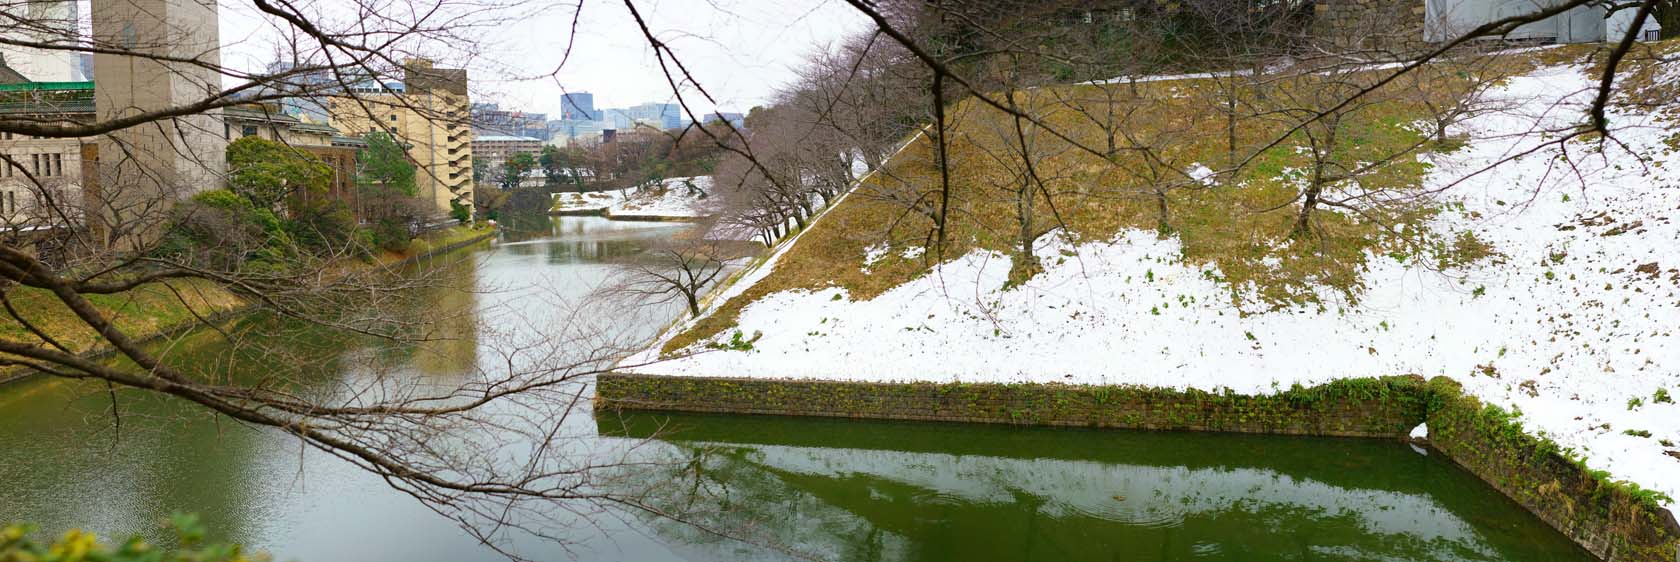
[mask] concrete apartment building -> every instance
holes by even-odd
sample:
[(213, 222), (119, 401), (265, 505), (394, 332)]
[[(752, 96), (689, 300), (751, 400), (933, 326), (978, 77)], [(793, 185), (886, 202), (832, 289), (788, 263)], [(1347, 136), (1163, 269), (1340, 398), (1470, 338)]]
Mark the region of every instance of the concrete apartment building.
[[(94, 90), (96, 117), (103, 122), (198, 103), (209, 93), (221, 91), (219, 25), (217, 3), (173, 0), (101, 0), (91, 12), (92, 32), (96, 43), (123, 46), (127, 52), (99, 52), (93, 58), (98, 87)], [(97, 138), (98, 174), (91, 182), (96, 190), (99, 210), (90, 214), (89, 226), (97, 231), (108, 230), (113, 239), (136, 235), (129, 243), (143, 241), (164, 219), (163, 213), (177, 200), (224, 186), (226, 143), (221, 109), (156, 121), (153, 125), (125, 128)], [(196, 61), (201, 64), (158, 60), (158, 55)]]
[[(530, 154), (533, 159), (540, 158), (544, 144), (542, 139), (531, 137), (496, 135), (477, 136), (472, 143), (473, 154), (478, 164), (484, 166), (483, 172), (487, 174), (486, 178), (502, 178), (505, 163), (517, 154)], [(539, 168), (533, 168), (526, 178), (522, 178), (522, 184), (541, 185), (542, 177)]]
[(534, 158), (540, 156), (544, 145), (544, 141), (533, 137), (511, 136), (486, 135), (477, 137), (472, 141), (473, 155), (479, 162), (489, 165), (492, 170), (499, 170), (508, 159), (517, 154), (529, 154)]
[(431, 203), (439, 215), (448, 214), (452, 203), (471, 205), (473, 200), (472, 162), (473, 154), (467, 72), (462, 69), (436, 68), (431, 61), (417, 59), (405, 63), (403, 83), (378, 85), (359, 92), (356, 98), (340, 97), (329, 100), (332, 126), (354, 137), (377, 131), (386, 132), (408, 146), (408, 154), (417, 166), (417, 196)]

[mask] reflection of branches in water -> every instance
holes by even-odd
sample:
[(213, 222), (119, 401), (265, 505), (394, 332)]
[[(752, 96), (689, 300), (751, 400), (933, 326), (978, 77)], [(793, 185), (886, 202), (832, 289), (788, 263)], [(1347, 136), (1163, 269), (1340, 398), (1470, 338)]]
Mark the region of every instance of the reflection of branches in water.
[[(635, 457), (582, 450), (566, 423), (587, 406), (588, 379), (643, 342), (643, 335), (538, 289), (521, 296), (556, 308), (479, 301), (500, 289), (482, 286), (470, 273), (478, 264), (431, 263), (397, 272), (378, 266), (346, 266), (363, 258), (348, 244), (335, 244), (307, 256), (297, 245), (271, 245), (267, 232), (226, 237), (227, 246), (163, 253), (155, 227), (176, 218), (176, 198), (198, 187), (170, 183), (153, 169), (101, 184), (101, 203), (80, 211), (65, 203), (64, 186), (26, 171), (20, 182), (42, 202), (37, 219), (62, 228), (68, 238), (45, 246), (12, 227), (0, 241), (0, 300), (19, 337), (0, 341), (0, 365), (102, 383), (114, 433), (124, 426), (123, 389), (180, 398), (223, 420), (276, 429), (380, 477), (504, 551), (512, 533), (562, 540), (564, 527), (590, 521), (612, 507), (681, 520), (696, 503), (648, 505), (658, 493), (604, 477), (603, 472), (651, 464)], [(779, 235), (806, 224), (818, 203), (828, 204), (850, 180), (853, 156), (873, 166), (918, 122), (934, 122), (925, 137), (939, 184), (927, 190), (907, 179), (876, 194), (905, 207), (899, 216), (928, 220), (929, 261), (942, 260), (954, 218), (968, 212), (953, 196), (955, 149), (950, 101), (960, 98), (1008, 118), (1018, 150), (998, 156), (1020, 161), (1023, 253), (1030, 253), (1037, 223), (1030, 215), (1036, 193), (1057, 215), (1051, 174), (1036, 170), (1032, 144), (1043, 141), (1108, 162), (1121, 147), (1112, 133), (1101, 146), (1016, 101), (1015, 83), (1001, 95), (980, 71), (1046, 70), (965, 64), (987, 53), (942, 53), (882, 3), (847, 0), (875, 28), (810, 77), (841, 88), (787, 96), (808, 127), (765, 139), (808, 140), (823, 147), (819, 155), (791, 154), (792, 166), (760, 157), (769, 151), (731, 124), (691, 129), (745, 162), (742, 175), (772, 185), (762, 214), (748, 222)], [(3, 132), (65, 139), (145, 129), (192, 130), (194, 117), (238, 103), (311, 97), (376, 118), (394, 110), (415, 111), (434, 123), (457, 124), (465, 117), (396, 98), (361, 96), (367, 85), (405, 77), (407, 56), (447, 54), (461, 63), (479, 60), (478, 37), (545, 7), (524, 2), (443, 2), (419, 7), (362, 2), (335, 4), (325, 13), (285, 0), (256, 3), (283, 59), (267, 73), (227, 67), (215, 56), (168, 55), (168, 39), (128, 46), (100, 36), (86, 43), (52, 43), (19, 36), (0, 39), (10, 46), (131, 58), (207, 78), (205, 93), (119, 116), (95, 115), (91, 122), (52, 116), (0, 119)], [(1375, 92), (1456, 54), (1467, 44), (1588, 4), (1590, 0), (1571, 0), (1535, 12), (1501, 18), (1421, 53), (1379, 59), (1380, 51), (1309, 45), (1295, 74), (1390, 60), (1400, 63), (1353, 89), (1295, 110), (1274, 135), (1232, 150), (1219, 177), (1374, 96)], [(1561, 138), (1501, 159), (1467, 177), (1591, 132), (1604, 146), (1617, 142), (1606, 120), (1616, 76), (1657, 0), (1638, 2), (1630, 30), (1609, 48), (1582, 125), (1556, 126)], [(205, 330), (144, 344), (121, 299), (148, 287), (185, 306)], [(685, 114), (702, 123), (689, 98), (716, 102), (674, 50), (646, 25), (635, 0), (623, 0)], [(271, 315), (224, 325), (202, 311), (208, 286), (236, 294)], [(881, 127), (836, 122), (820, 137), (813, 127), (855, 108), (900, 103)], [(1323, 203), (1363, 214), (1392, 201), (1374, 193), (1355, 192)], [(977, 36), (999, 39), (996, 55), (1018, 56), (1039, 46), (981, 25)], [(65, 338), (82, 331), (121, 357), (107, 362), (83, 356)], [(297, 255), (299, 263), (259, 268), (242, 258), (265, 248)], [(140, 145), (113, 141), (107, 161), (144, 161)], [(695, 482), (719, 478), (703, 459), (679, 464)], [(17, 303), (28, 293), (59, 314), (53, 318)], [(1078, 62), (1057, 55), (1026, 59), (1034, 64)], [(689, 278), (709, 286), (723, 267)], [(1177, 168), (1150, 146), (1149, 162)], [(168, 157), (192, 155), (189, 146), (168, 146)], [(10, 15), (22, 29), (51, 27)], [(1238, 115), (1234, 96), (1223, 111)], [(695, 483), (689, 496), (712, 490)], [(860, 83), (879, 89), (845, 92)], [(1160, 144), (1133, 136), (1132, 144)]]
[[(1534, 544), (1475, 523), (1487, 515), (1480, 501), (1433, 489), (1419, 493), (1412, 478), (1404, 478), (1398, 489), (1330, 467), (1309, 467), (1305, 473), (1220, 465), (1191, 466), (1114, 463), (843, 448), (676, 441), (660, 450), (676, 459), (650, 476), (684, 483), (649, 501), (684, 507), (690, 515), (715, 520), (718, 527), (789, 553), (835, 560), (869, 560), (886, 548), (895, 552), (886, 559), (993, 559), (1003, 552), (1020, 559), (1107, 560), (1116, 554), (1160, 548), (1177, 554), (1195, 543), (1241, 545), (1239, 551), (1202, 553), (1218, 559), (1295, 559), (1301, 555), (1299, 536), (1312, 536), (1316, 554), (1339, 553), (1359, 558), (1401, 558), (1417, 560), (1512, 559), (1562, 544)], [(749, 555), (672, 523), (649, 521), (671, 543), (707, 545), (704, 557)], [(1316, 480), (1312, 474), (1331, 476), (1332, 482)], [(1200, 459), (1201, 454), (1165, 454)], [(1247, 460), (1264, 463), (1269, 454)], [(1452, 470), (1441, 464), (1429, 470)]]

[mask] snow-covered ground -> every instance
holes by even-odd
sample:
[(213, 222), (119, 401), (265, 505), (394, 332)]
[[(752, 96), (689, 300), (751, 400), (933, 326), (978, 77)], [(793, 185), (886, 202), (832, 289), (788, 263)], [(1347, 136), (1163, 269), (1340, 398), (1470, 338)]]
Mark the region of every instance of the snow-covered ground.
[(567, 192), (553, 194), (553, 202), (550, 211), (557, 214), (602, 214), (622, 197), (621, 191), (606, 191), (585, 193)]
[[(1123, 232), (1110, 240), (1072, 244), (1055, 235), (1041, 239), (1045, 270), (1020, 287), (1004, 290), (1011, 258), (979, 250), (940, 265), (928, 275), (860, 303), (840, 289), (772, 293), (742, 309), (738, 331), (760, 335), (749, 351), (707, 351), (635, 369), (656, 374), (903, 381), (1019, 381), (1141, 385), (1264, 393), (1341, 378), (1414, 373), (1451, 376), (1485, 401), (1519, 411), (1526, 427), (1584, 455), (1589, 466), (1679, 499), (1680, 452), (1680, 350), (1680, 217), (1680, 153), (1662, 145), (1674, 126), (1651, 115), (1621, 112), (1611, 117), (1625, 146), (1575, 143), (1568, 150), (1578, 172), (1561, 166), (1554, 146), (1470, 177), (1447, 192), (1464, 207), (1440, 214), (1441, 232), (1472, 229), (1501, 256), (1449, 274), (1383, 256), (1371, 256), (1359, 304), (1339, 304), (1333, 291), (1324, 291), (1326, 307), (1243, 314), (1210, 267), (1183, 263), (1178, 240), (1142, 231)], [(1428, 183), (1440, 187), (1551, 138), (1528, 130), (1579, 123), (1592, 91), (1591, 80), (1580, 67), (1551, 67), (1512, 80), (1490, 95), (1521, 103), (1521, 111), (1480, 116), (1463, 126), (1473, 140), (1467, 149), (1436, 157)], [(714, 302), (720, 303), (766, 275), (790, 243)], [(629, 363), (652, 360), (652, 349)]]
[(557, 193), (550, 211), (559, 214), (603, 214), (610, 218), (639, 219), (685, 219), (706, 217), (714, 213), (707, 205), (706, 195), (711, 190), (711, 178), (707, 176), (667, 178), (657, 186), (588, 193)]

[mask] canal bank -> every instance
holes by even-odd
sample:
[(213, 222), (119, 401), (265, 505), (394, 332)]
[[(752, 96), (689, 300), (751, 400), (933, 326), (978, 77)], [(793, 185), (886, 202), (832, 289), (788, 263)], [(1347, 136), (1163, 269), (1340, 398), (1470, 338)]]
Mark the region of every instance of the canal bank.
[(1429, 445), (1603, 561), (1656, 562), (1680, 561), (1680, 525), (1650, 492), (1590, 470), (1551, 441), (1525, 433), (1516, 417), (1464, 393), (1460, 385), (1445, 376), (1426, 381), (1419, 376), (1342, 380), (1315, 387), (1296, 387), (1263, 397), (1128, 386), (971, 383), (897, 383), (690, 377), (613, 373), (597, 380), (595, 407), (599, 410), (636, 410), (1079, 427), (1114, 429), (1195, 431), (1395, 439), (1407, 438), (1415, 427), (1427, 423)]
[[(164, 306), (170, 308), (171, 316), (185, 316), (180, 320), (162, 325), (151, 330), (129, 333), (136, 343), (147, 345), (182, 335), (205, 326), (221, 325), (231, 320), (248, 314), (259, 308), (260, 304), (230, 293), (222, 304), (208, 311), (194, 310), (177, 300), (166, 302)], [(451, 228), (435, 240), (421, 237), (414, 240), (420, 247), (412, 247), (406, 256), (396, 257), (376, 262), (378, 266), (392, 268), (403, 267), (478, 244), (495, 236), (495, 229), (485, 229), (480, 232), (469, 227), (463, 227), (464, 233)], [(38, 371), (23, 365), (0, 369), (0, 387), (38, 375)], [(101, 343), (79, 352), (80, 358), (97, 359), (112, 355), (116, 349)], [(146, 286), (135, 290), (147, 290)], [(147, 311), (157, 315), (159, 311)]]
[[(491, 562), (508, 558), (381, 477), (333, 455), (307, 447), (285, 432), (229, 422), (192, 403), (148, 391), (114, 388), (121, 418), (114, 417), (112, 391), (99, 381), (32, 376), (0, 388), (0, 521), (33, 523), (46, 538), (77, 528), (117, 542), (134, 535), (156, 545), (175, 540), (159, 523), (174, 512), (198, 514), (213, 542), (239, 543), (282, 560), (309, 562), (333, 560)], [(613, 222), (598, 218), (543, 218), (544, 229), (496, 229), (494, 244), (479, 240), (418, 268), (397, 268), (422, 280), (388, 299), (382, 313), (401, 325), (420, 326), (435, 337), (420, 343), (362, 336), (254, 310), (153, 343), (148, 347), (190, 376), (249, 382), (264, 379), (298, 380), (305, 392), (332, 393), (376, 379), (448, 384), (507, 368), (506, 354), (549, 340), (599, 334), (600, 324), (580, 324), (575, 309), (646, 245), (685, 232), (689, 225)], [(567, 535), (565, 544), (515, 534), (500, 544), (542, 561), (575, 558), (574, 550), (592, 550), (594, 561), (681, 561), (657, 540), (637, 538), (640, 531), (613, 524), (618, 513), (595, 522), (576, 517), (559, 522), (586, 529)], [(651, 306), (613, 312), (614, 336), (639, 341), (681, 310)], [(587, 415), (566, 417), (565, 442), (576, 446), (578, 457), (611, 456), (620, 445), (593, 438), (595, 428)], [(472, 433), (460, 439), (502, 440), (506, 435)]]
[[(576, 519), (514, 519), (559, 530), (551, 537), (499, 535), (497, 544), (529, 559), (639, 562), (849, 560), (1020, 562), (1244, 562), (1274, 560), (1463, 562), (1591, 562), (1590, 554), (1441, 455), (1421, 455), (1395, 440), (1177, 431), (1118, 431), (994, 424), (952, 424), (828, 418), (641, 413), (619, 416), (604, 408), (597, 416), (566, 415), (558, 428), (580, 463), (625, 463), (620, 471), (597, 473), (591, 484), (638, 497), (727, 535), (638, 511), (581, 509)], [(198, 513), (215, 541), (237, 542), (284, 560), (500, 561), (508, 558), (373, 474), (279, 432), (218, 421), (193, 404), (148, 392), (117, 389), (122, 411), (120, 431), (114, 429), (109, 391), (99, 382), (39, 377), (0, 390), (0, 520), (34, 522), (47, 537), (75, 527), (116, 539), (139, 533), (150, 542), (172, 540), (156, 523), (173, 511)], [(232, 338), (204, 329), (168, 341), (170, 359), (202, 376), (293, 379), (326, 393), (374, 379), (453, 382), (507, 368), (508, 353), (521, 349), (567, 350), (540, 342), (576, 339), (608, 324), (624, 328), (622, 342), (644, 341), (682, 312), (682, 305), (603, 309), (587, 297), (648, 247), (693, 230), (691, 225), (610, 221), (593, 217), (542, 219), (529, 226), (509, 218), (494, 245), (481, 245), (437, 263), (432, 280), (391, 304), (394, 319), (435, 325), (440, 338), (420, 348), (255, 313), (231, 320), (225, 330), (261, 338)], [(459, 439), (504, 441), (508, 435), (471, 433)]]

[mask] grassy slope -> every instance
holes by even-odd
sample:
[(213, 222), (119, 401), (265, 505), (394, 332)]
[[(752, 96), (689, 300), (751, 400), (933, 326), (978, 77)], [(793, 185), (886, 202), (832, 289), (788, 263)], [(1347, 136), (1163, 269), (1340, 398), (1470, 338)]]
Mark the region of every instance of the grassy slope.
[[(196, 279), (152, 283), (127, 292), (109, 295), (89, 295), (89, 299), (122, 330), (129, 334), (141, 337), (195, 322), (200, 317), (207, 317), (243, 306), (246, 301), (222, 287), (206, 281)], [(18, 287), (7, 291), (12, 304), (25, 318), (73, 351), (86, 353), (102, 341), (98, 334), (78, 319), (59, 301), (48, 292), (40, 289)], [(41, 341), (8, 315), (0, 317), (0, 339), (35, 343)]]
[[(201, 279), (151, 283), (127, 292), (109, 295), (88, 295), (91, 301), (129, 335), (141, 338), (195, 323), (200, 319), (244, 307), (248, 300), (221, 286)], [(13, 306), (32, 323), (73, 351), (86, 352), (102, 344), (101, 338), (47, 291), (24, 287), (14, 287), (7, 292)], [(377, 258), (377, 263), (391, 264), (485, 234), (485, 230), (461, 226), (429, 234), (415, 240), (405, 253), (385, 252)], [(0, 314), (0, 339), (37, 343), (39, 339), (7, 314)]]
[[(1368, 209), (1365, 217), (1321, 208), (1314, 217), (1315, 236), (1297, 241), (1288, 235), (1299, 206), (1293, 203), (1310, 158), (1299, 150), (1307, 142), (1301, 133), (1251, 159), (1236, 175), (1205, 184), (1190, 181), (1181, 171), (1201, 165), (1218, 167), (1229, 160), (1225, 99), (1215, 78), (1096, 86), (1068, 86), (1018, 93), (1017, 102), (1087, 147), (1107, 148), (1101, 121), (1119, 122), (1140, 146), (1160, 147), (1150, 156), (1122, 149), (1106, 160), (1047, 134), (1036, 135), (1034, 152), (1044, 155), (1036, 171), (1053, 195), (1054, 210), (1039, 198), (1035, 230), (1048, 231), (1063, 224), (1076, 241), (1106, 240), (1124, 229), (1158, 229), (1157, 201), (1148, 186), (1169, 183), (1167, 233), (1181, 240), (1185, 263), (1214, 266), (1239, 305), (1261, 309), (1317, 303), (1319, 289), (1328, 288), (1356, 301), (1361, 290), (1360, 277), (1368, 253), (1415, 257), (1444, 268), (1466, 265), (1498, 251), (1480, 244), (1472, 232), (1434, 232), (1419, 227), (1444, 209), (1424, 198)], [(922, 137), (898, 155), (786, 251), (773, 272), (665, 343), (667, 354), (727, 332), (744, 306), (777, 291), (842, 287), (853, 300), (866, 300), (929, 271), (934, 255), (905, 258), (901, 251), (928, 243), (933, 222), (900, 202), (931, 198), (939, 183), (934, 144)], [(1364, 187), (1404, 194), (1416, 187), (1429, 168), (1418, 155), (1458, 148), (1455, 138), (1439, 142), (1415, 125), (1468, 91), (1460, 67), (1441, 65), (1373, 93), (1376, 102), (1346, 117), (1332, 159), (1354, 165), (1387, 156), (1398, 156), (1359, 180)], [(1019, 172), (1004, 165), (1015, 146), (1013, 123), (1001, 112), (968, 100), (952, 109), (952, 235), (943, 257), (952, 259), (974, 249), (1017, 253), (1017, 210), (1008, 189)], [(1470, 72), (1507, 75), (1585, 55), (1591, 47), (1571, 46), (1479, 62)], [(1238, 152), (1251, 151), (1286, 130), (1282, 120), (1250, 116), (1237, 121)], [(1280, 106), (1277, 91), (1237, 86), (1244, 113), (1258, 114)], [(887, 240), (885, 257), (864, 270), (865, 255)], [(1309, 80), (1266, 87), (1303, 89), (1316, 86)], [(1037, 256), (1041, 261), (1065, 259), (1061, 256)], [(1370, 80), (1374, 73), (1344, 79)]]

